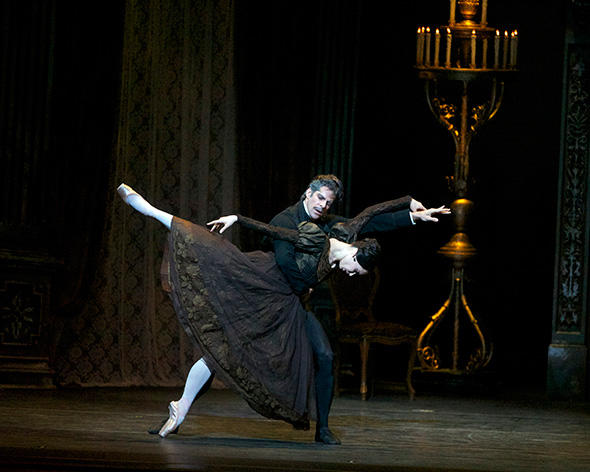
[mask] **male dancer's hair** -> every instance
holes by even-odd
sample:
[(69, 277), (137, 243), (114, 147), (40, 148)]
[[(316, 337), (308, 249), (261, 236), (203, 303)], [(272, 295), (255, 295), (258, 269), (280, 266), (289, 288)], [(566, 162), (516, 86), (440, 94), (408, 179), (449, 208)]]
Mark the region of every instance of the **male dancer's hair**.
[[(307, 187), (312, 190), (312, 194), (319, 190), (323, 187), (326, 187), (334, 193), (336, 200), (341, 201), (343, 196), (343, 187), (342, 183), (339, 178), (332, 174), (321, 174), (314, 177)], [(301, 198), (303, 200), (306, 196), (304, 192)]]

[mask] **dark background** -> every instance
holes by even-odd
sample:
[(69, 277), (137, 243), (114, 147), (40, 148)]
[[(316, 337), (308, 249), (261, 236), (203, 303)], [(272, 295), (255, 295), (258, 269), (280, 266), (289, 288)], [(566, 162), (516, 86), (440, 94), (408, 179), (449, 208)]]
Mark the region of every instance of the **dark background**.
[[(490, 1), (488, 20), (490, 26), (519, 31), (519, 73), (507, 84), (501, 110), (472, 141), (470, 152), (472, 185), (470, 195), (475, 204), (467, 232), (479, 253), (468, 266), (466, 292), (469, 303), (494, 345), (494, 356), (488, 370), (493, 372), (497, 384), (542, 390), (545, 380), (547, 346), (550, 342), (560, 129), (564, 22), (563, 2), (524, 2)], [(453, 201), (445, 176), (452, 174), (454, 144), (448, 132), (436, 122), (426, 103), (423, 87), (414, 70), (416, 26), (444, 24), (448, 18), (448, 2), (434, 0), (422, 2), (361, 2), (359, 73), (351, 204), (352, 214), (372, 203), (408, 194), (429, 206), (448, 205)], [(241, 137), (268, 148), (254, 156), (257, 170), (268, 169), (268, 188), (253, 196), (248, 190), (241, 196), (251, 214), (265, 220), (297, 198), (307, 176), (293, 162), (303, 165), (310, 160), (305, 148), (312, 130), (305, 128), (314, 92), (314, 16), (307, 2), (279, 6), (274, 2), (237, 3), (238, 57), (241, 62), (240, 91), (245, 97), (240, 113), (256, 125), (258, 134), (240, 127)], [(385, 256), (382, 284), (377, 301), (379, 315), (422, 327), (447, 297), (450, 286), (448, 263), (435, 253), (453, 234), (450, 217), (436, 226), (424, 225), (381, 238)]]
[[(476, 203), (468, 232), (479, 253), (468, 268), (467, 297), (494, 344), (494, 357), (489, 369), (498, 385), (543, 389), (551, 330), (560, 130), (565, 6), (562, 2), (512, 1), (489, 1), (488, 24), (519, 31), (519, 72), (507, 86), (503, 104), (497, 115), (471, 143), (472, 200)], [(48, 124), (43, 138), (55, 165), (48, 167), (43, 209), (30, 220), (45, 220), (47, 246), (56, 247), (67, 263), (56, 297), (66, 299), (77, 290), (79, 304), (92, 277), (108, 194), (108, 176), (116, 131), (125, 2), (56, 2), (5, 2), (2, 7), (3, 37), (15, 39), (31, 22), (31, 4), (36, 16), (54, 15), (55, 78), (48, 93), (49, 106), (39, 110)], [(319, 19), (343, 13), (337, 1), (264, 1), (236, 1), (235, 6), (240, 188), (240, 212), (265, 221), (297, 200), (313, 173), (312, 115), (317, 97), (318, 41), (323, 25)], [(352, 214), (373, 203), (409, 194), (428, 206), (449, 205), (453, 199), (444, 177), (452, 173), (453, 141), (428, 110), (421, 82), (413, 69), (416, 26), (448, 22), (447, 1), (385, 2), (358, 0), (358, 80), (353, 167), (350, 196)], [(449, 295), (449, 265), (435, 252), (453, 234), (450, 218), (437, 225), (423, 225), (382, 238), (384, 250), (383, 279), (377, 302), (379, 317), (404, 321), (420, 329)], [(1, 228), (6, 247), (26, 247), (26, 237), (5, 225)], [(35, 52), (35, 45), (24, 42), (12, 56), (5, 49), (3, 57), (24, 60)], [(18, 94), (19, 84), (3, 83), (3, 105), (9, 109), (11, 94)], [(5, 147), (17, 135), (5, 123), (0, 129)], [(4, 195), (4, 210), (8, 215), (10, 195)], [(77, 194), (94, 197), (80, 205)], [(74, 300), (68, 310), (75, 316)], [(8, 58), (1, 68), (11, 67)], [(85, 263), (88, 270), (75, 270)]]

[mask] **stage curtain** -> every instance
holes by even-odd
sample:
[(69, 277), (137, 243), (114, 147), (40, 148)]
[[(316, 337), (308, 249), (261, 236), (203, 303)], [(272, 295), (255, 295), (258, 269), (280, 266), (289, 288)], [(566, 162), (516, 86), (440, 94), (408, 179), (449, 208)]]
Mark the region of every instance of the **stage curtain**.
[[(238, 100), (239, 162), (241, 189), (241, 212), (266, 222), (277, 213), (298, 200), (312, 177), (319, 173), (336, 173), (346, 185), (345, 201), (333, 210), (341, 214), (349, 214), (350, 208), (357, 91), (357, 75), (360, 52), (360, 25), (363, 1), (313, 0), (278, 2), (274, 0), (259, 0), (251, 2), (236, 2), (236, 51)], [(241, 242), (249, 248), (255, 248), (259, 243), (257, 236), (243, 230)], [(251, 187), (252, 180), (257, 183), (255, 191)]]
[(234, 71), (233, 2), (229, 0), (152, 0), (148, 2), (127, 0), (125, 14), (118, 131), (109, 183), (111, 191), (108, 198), (99, 263), (88, 298), (82, 309), (71, 317), (61, 336), (56, 361), (58, 382), (63, 385), (100, 386), (172, 386), (182, 384), (190, 367), (199, 355), (180, 327), (170, 302), (160, 285), (159, 268), (166, 231), (164, 227), (127, 207), (114, 192), (120, 182), (128, 183), (156, 206), (175, 215), (199, 223), (236, 209)]

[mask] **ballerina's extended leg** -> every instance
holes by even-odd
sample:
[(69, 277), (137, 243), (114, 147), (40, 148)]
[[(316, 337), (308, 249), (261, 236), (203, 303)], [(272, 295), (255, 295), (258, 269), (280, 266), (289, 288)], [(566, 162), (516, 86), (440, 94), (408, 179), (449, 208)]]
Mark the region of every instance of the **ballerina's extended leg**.
[(127, 204), (144, 215), (152, 217), (161, 222), (165, 226), (170, 229), (173, 216), (172, 215), (154, 207), (149, 203), (139, 194), (126, 184), (122, 183), (117, 189), (117, 191), (123, 200)]
[[(202, 358), (194, 364), (188, 374), (182, 397), (177, 401), (172, 401), (169, 405), (169, 418), (163, 422), (158, 431), (151, 429), (147, 432), (152, 433), (157, 432), (161, 437), (165, 437), (169, 434), (177, 432), (178, 427), (183, 421), (197, 395), (207, 390), (202, 387), (208, 386), (212, 378), (212, 374), (205, 361)], [(122, 184), (116, 189), (123, 200), (134, 209), (147, 216), (153, 217), (170, 229), (173, 216), (152, 206), (145, 199), (126, 184)]]
[(169, 417), (158, 433), (162, 438), (175, 431), (184, 420), (194, 400), (211, 378), (212, 374), (205, 361), (202, 358), (194, 364), (188, 374), (182, 397), (177, 401), (170, 402), (169, 407)]

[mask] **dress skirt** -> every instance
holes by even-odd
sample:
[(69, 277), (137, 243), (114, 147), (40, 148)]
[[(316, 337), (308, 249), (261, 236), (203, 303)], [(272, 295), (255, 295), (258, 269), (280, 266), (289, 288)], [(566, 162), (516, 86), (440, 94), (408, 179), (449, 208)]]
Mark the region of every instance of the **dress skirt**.
[(313, 352), (305, 331), (306, 311), (276, 264), (274, 254), (260, 251), (244, 252), (218, 234), (174, 216), (169, 234), (162, 267), (162, 284), (169, 293), (179, 320), (188, 335), (198, 346), (210, 367), (226, 385), (239, 393), (254, 410), (268, 418), (284, 420), (298, 428), (309, 428), (309, 418), (315, 411)]

